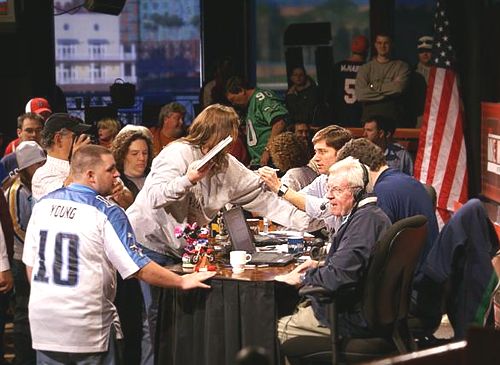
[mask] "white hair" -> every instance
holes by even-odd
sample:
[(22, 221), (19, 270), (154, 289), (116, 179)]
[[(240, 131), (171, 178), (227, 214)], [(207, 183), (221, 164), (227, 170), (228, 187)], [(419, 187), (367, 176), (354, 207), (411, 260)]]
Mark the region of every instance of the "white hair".
[(335, 163), (330, 167), (329, 172), (329, 176), (341, 177), (346, 179), (349, 186), (353, 187), (366, 188), (368, 192), (372, 192), (371, 184), (369, 184), (365, 187), (364, 176), (366, 172), (368, 180), (369, 178), (368, 167), (364, 166), (366, 170), (363, 172), (363, 166), (359, 160), (350, 156), (349, 156), (344, 159)]
[(153, 140), (153, 136), (150, 130), (147, 128), (143, 126), (128, 124), (121, 129), (118, 134), (119, 135), (125, 132), (130, 131), (135, 131), (140, 132), (150, 139)]

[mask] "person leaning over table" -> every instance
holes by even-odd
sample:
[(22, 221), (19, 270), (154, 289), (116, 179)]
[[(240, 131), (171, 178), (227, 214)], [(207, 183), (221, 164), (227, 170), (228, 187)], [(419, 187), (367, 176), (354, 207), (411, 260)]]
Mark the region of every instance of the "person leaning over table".
[[(144, 246), (144, 253), (162, 266), (180, 262), (186, 242), (181, 238), (176, 238), (173, 231), (177, 227), (196, 222), (200, 225), (208, 224), (227, 203), (241, 206), (247, 211), (266, 217), (280, 225), (303, 231), (308, 230), (310, 218), (287, 202), (266, 189), (257, 174), (248, 169), (227, 152), (230, 146), (220, 153), (201, 169), (197, 170), (198, 161), (219, 142), (229, 136), (237, 137), (239, 122), (238, 115), (232, 107), (214, 104), (204, 109), (195, 119), (190, 127), (188, 136), (173, 142), (164, 148), (154, 160), (149, 174), (141, 190), (127, 212), (139, 242)], [(152, 338), (156, 331), (156, 314), (160, 291), (158, 287), (141, 284)]]
[[(289, 274), (276, 276), (276, 280), (295, 286), (308, 285), (321, 286), (333, 291), (346, 284), (355, 284), (360, 282), (367, 267), (376, 242), (382, 233), (392, 225), (386, 214), (376, 206), (376, 197), (365, 193), (366, 188), (370, 189), (370, 185), (363, 176), (369, 174), (363, 171), (363, 167), (358, 160), (349, 157), (331, 166), (329, 174), (327, 196), (331, 213), (342, 219), (342, 224), (332, 238), (331, 245), (323, 266), (319, 266), (319, 261), (309, 260), (301, 264)], [(280, 319), (277, 326), (278, 337), (281, 345), (294, 338), (304, 336), (330, 336), (325, 305), (312, 298), (299, 303), (295, 313)], [(350, 312), (340, 313), (338, 327), (340, 336), (347, 336), (355, 334), (361, 336), (367, 333), (367, 325), (361, 311), (351, 308)], [(302, 349), (297, 349), (296, 354), (302, 353)], [(304, 345), (303, 354), (307, 353), (307, 349)]]
[(301, 210), (306, 212), (309, 217), (316, 219), (318, 224), (315, 228), (318, 229), (325, 227), (330, 231), (334, 231), (338, 226), (338, 220), (326, 209), (326, 186), (329, 168), (336, 162), (337, 153), (346, 143), (352, 139), (352, 135), (350, 131), (337, 125), (331, 125), (320, 130), (315, 134), (312, 140), (314, 147), (315, 154), (312, 160), (315, 164), (320, 175), (309, 184), (300, 190), (296, 191), (278, 178), (275, 170), (268, 167), (262, 167), (258, 171), (262, 179), (269, 188), (279, 196), (288, 201)]

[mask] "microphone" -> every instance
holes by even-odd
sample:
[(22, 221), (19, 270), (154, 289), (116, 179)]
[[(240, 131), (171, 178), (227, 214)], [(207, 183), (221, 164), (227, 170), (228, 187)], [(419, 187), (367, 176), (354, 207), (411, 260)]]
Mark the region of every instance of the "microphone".
[(323, 202), (320, 206), (320, 210), (324, 211), (324, 209), (325, 211), (329, 203), (329, 201), (327, 200)]

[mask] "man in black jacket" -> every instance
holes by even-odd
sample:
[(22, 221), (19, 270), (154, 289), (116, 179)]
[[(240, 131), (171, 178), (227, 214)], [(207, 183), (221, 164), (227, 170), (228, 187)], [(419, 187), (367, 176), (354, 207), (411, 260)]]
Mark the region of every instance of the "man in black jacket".
[[(342, 219), (342, 224), (333, 237), (324, 265), (320, 266), (318, 261), (309, 260), (300, 265), (293, 271), (287, 275), (277, 276), (276, 280), (295, 286), (306, 285), (314, 285), (321, 286), (333, 291), (346, 284), (355, 284), (359, 282), (368, 266), (369, 258), (378, 239), (392, 223), (384, 212), (376, 206), (376, 197), (365, 194), (368, 186), (368, 173), (365, 167), (356, 159), (349, 157), (344, 160), (336, 163), (330, 169), (327, 196), (332, 214)], [(330, 336), (325, 305), (318, 302), (313, 299), (301, 302), (293, 315), (281, 318), (278, 323), (278, 336), (281, 344), (299, 336)], [(350, 312), (340, 313), (338, 327), (340, 336), (357, 335), (367, 334), (367, 324), (361, 312), (351, 308)], [(305, 347), (304, 353), (308, 352)]]

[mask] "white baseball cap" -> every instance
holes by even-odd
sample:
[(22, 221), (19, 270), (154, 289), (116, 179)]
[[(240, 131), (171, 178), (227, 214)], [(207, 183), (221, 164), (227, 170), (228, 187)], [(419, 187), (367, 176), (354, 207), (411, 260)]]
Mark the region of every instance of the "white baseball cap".
[(46, 160), (46, 156), (44, 151), (37, 142), (33, 141), (24, 141), (19, 144), (15, 151), (17, 163), (18, 163), (18, 170), (22, 170), (36, 163)]

